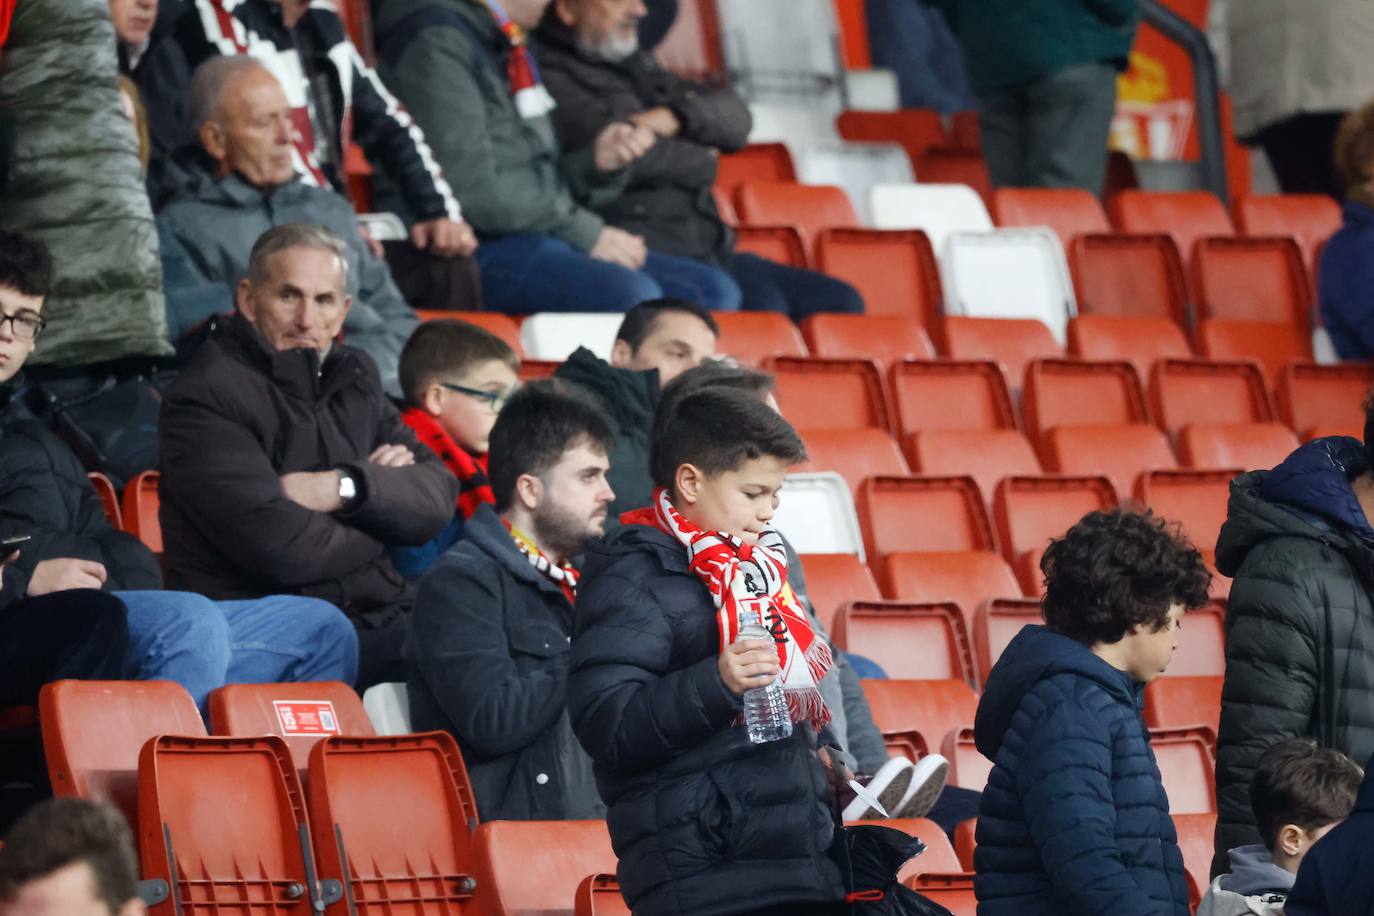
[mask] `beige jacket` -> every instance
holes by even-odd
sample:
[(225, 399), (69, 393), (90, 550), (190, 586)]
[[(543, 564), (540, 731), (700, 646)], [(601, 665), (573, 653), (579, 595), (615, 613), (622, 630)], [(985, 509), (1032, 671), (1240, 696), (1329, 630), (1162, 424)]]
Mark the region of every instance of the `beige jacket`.
[(1270, 125), (1299, 113), (1342, 112), (1356, 108), (1374, 96), (1374, 3), (1369, 0), (1235, 0), (1229, 3), (1228, 27), (1230, 63), (1229, 90), (1233, 98), (1235, 130), (1239, 137), (1248, 138)]

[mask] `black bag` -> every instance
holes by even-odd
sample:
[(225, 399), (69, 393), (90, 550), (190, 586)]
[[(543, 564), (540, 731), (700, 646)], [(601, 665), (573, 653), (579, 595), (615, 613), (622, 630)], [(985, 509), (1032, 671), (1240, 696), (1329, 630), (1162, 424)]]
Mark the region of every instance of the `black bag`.
[(898, 882), (896, 876), (899, 869), (909, 860), (925, 851), (925, 845), (918, 839), (896, 829), (874, 825), (836, 826), (837, 840), (833, 847), (844, 878), (853, 916), (953, 916), (948, 910)]

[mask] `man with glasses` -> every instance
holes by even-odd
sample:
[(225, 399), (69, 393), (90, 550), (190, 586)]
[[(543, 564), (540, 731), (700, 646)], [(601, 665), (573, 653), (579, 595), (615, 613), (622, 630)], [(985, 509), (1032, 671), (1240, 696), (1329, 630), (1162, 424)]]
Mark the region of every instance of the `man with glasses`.
[(164, 591), (158, 560), (137, 538), (114, 529), (75, 454), (25, 409), (22, 369), (46, 323), (41, 313), (52, 278), (51, 261), (44, 246), (16, 234), (0, 232), (0, 541), (26, 537), (15, 556), (0, 546), (6, 559), (0, 582), (0, 705), (31, 703), (43, 681), (63, 678), (170, 679), (184, 685), (204, 712), (210, 691), (226, 683), (327, 680), (353, 681), (357, 667), (357, 637), (345, 617), (328, 602), (265, 590), (253, 595), (222, 596), (249, 600), (215, 601), (188, 591)]
[(390, 552), (392, 562), (400, 573), (415, 579), (427, 571), (444, 552), (461, 538), (464, 526), (480, 505), (495, 502), (489, 483), (487, 456), (490, 434), (498, 414), (518, 386), (519, 359), (513, 349), (497, 336), (473, 324), (457, 320), (432, 320), (417, 329), (401, 352), (399, 381), (408, 405), (401, 418), (456, 477), (461, 485), (452, 521), (437, 537), (421, 547), (394, 547)]
[(443, 555), (421, 581), (414, 609), (414, 636), (409, 691), (413, 726), (418, 730), (446, 729), (457, 737), (482, 819), (584, 819), (605, 817), (589, 760), (571, 730), (566, 710), (566, 688), (578, 572), (572, 564), (590, 540), (603, 534), (613, 491), (606, 478), (614, 424), (589, 395), (566, 383), (547, 380), (524, 386), (512, 396), (491, 427), (489, 453), (492, 505), (479, 505), (465, 526), (462, 540)]
[(376, 365), (364, 352), (337, 341), (350, 307), (347, 250), (343, 241), (319, 225), (288, 224), (266, 231), (253, 246), (246, 275), (236, 288), (237, 313), (200, 348), (169, 393), (163, 409), (160, 444), (163, 464), (161, 513), (169, 582), (222, 599), (255, 597), (278, 590), (325, 599), (342, 609), (357, 628), (360, 648), (359, 688), (405, 676), (402, 652), (414, 592), (385, 556), (387, 544), (420, 545), (434, 537), (451, 519), (459, 484), (430, 449), (423, 448), (384, 394)]

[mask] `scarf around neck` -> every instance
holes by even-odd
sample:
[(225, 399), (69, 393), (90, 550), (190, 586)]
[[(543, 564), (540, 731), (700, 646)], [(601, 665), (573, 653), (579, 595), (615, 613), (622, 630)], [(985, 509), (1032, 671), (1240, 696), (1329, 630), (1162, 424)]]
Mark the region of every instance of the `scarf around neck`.
[(580, 577), (579, 571), (568, 561), (556, 564), (540, 549), (530, 537), (506, 520), (502, 519), (517, 548), (529, 561), (535, 570), (558, 586), (570, 603), (575, 603), (578, 582)]
[(690, 571), (706, 585), (716, 609), (721, 651), (734, 642), (739, 634), (741, 616), (748, 622), (755, 620), (772, 634), (782, 672), (781, 679), (793, 723), (807, 722), (818, 732), (832, 717), (817, 687), (834, 663), (829, 646), (813, 630), (806, 611), (787, 583), (787, 556), (781, 535), (770, 526), (763, 531), (755, 545), (747, 545), (730, 534), (702, 530), (676, 511), (663, 487), (655, 491), (651, 506), (624, 515), (621, 522), (655, 527), (674, 537), (687, 551)]
[(474, 457), (454, 440), (443, 428), (435, 418), (421, 409), (411, 407), (402, 414), (402, 419), (412, 430), (420, 441), (439, 456), (447, 469), (456, 476), (460, 483), (460, 490), (456, 500), (456, 509), (465, 521), (470, 519), (481, 504), (494, 504), (494, 494), (490, 486), (486, 471), (486, 456)]
[(518, 111), (523, 119), (529, 120), (544, 116), (556, 107), (555, 101), (542, 82), (536, 62), (528, 47), (528, 34), (524, 28), (509, 17), (498, 0), (484, 0), (487, 6), (510, 45), (506, 63), (508, 83)]

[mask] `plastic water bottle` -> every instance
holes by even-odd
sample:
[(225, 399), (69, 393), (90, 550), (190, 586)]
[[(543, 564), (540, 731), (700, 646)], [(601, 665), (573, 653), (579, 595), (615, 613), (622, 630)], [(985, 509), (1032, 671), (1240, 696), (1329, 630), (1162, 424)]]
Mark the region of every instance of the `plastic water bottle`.
[[(759, 744), (789, 738), (793, 730), (780, 673), (771, 685), (751, 688), (743, 694), (744, 717), (749, 739), (752, 743)], [(772, 643), (772, 635), (760, 624), (758, 614), (747, 606), (739, 610), (739, 632), (736, 640), (766, 640)]]

